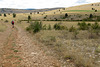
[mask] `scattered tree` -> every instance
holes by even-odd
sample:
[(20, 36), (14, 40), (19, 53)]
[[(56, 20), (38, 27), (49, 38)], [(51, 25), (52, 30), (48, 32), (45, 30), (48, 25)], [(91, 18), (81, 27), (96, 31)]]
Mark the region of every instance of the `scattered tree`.
[(16, 16), (15, 12), (14, 14), (13, 12), (13, 18), (17, 17)]
[(97, 12), (97, 10), (94, 11)]
[(69, 17), (68, 16), (67, 12), (65, 15), (65, 18)]
[(3, 15), (1, 14), (0, 14), (1, 17)]
[(31, 12), (30, 14), (32, 14)]
[(4, 14), (4, 17), (6, 17), (6, 14)]
[(89, 18), (93, 18), (93, 16), (94, 15), (90, 14)]
[(28, 16), (28, 24), (31, 19), (31, 16)]

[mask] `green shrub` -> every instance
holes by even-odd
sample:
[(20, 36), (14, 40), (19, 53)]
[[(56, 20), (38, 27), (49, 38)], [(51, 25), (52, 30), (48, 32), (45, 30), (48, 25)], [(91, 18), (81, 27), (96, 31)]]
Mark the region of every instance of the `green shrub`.
[(3, 15), (1, 14), (0, 14), (1, 17)]
[(55, 24), (54, 24), (53, 28), (56, 30), (67, 30), (67, 27), (62, 25), (60, 24), (62, 23), (57, 23)]
[(68, 16), (67, 12), (65, 15), (65, 18), (69, 17)]
[(5, 20), (5, 22), (8, 22), (8, 20)]
[(60, 30), (60, 24), (57, 24), (57, 22), (54, 26), (55, 31), (56, 30)]
[(84, 22), (80, 23), (78, 23), (79, 29), (82, 30), (88, 30), (89, 28), (88, 24), (87, 24)]
[(78, 22), (78, 24), (76, 25), (78, 25), (82, 24)]
[(47, 29), (46, 23), (45, 25), (43, 25), (42, 29), (45, 30)]
[(76, 30), (72, 33), (74, 33), (74, 37), (77, 38), (77, 36), (79, 33), (77, 29), (74, 29)]
[(28, 24), (31, 19), (31, 16), (28, 16)]
[(93, 30), (95, 34), (96, 32), (96, 35), (99, 35), (100, 29), (100, 27), (98, 23), (96, 22), (94, 24), (93, 23), (91, 27)]
[(47, 19), (47, 15), (43, 18), (46, 19)]
[(6, 17), (6, 14), (4, 14), (4, 17)]
[(69, 32), (73, 32), (77, 29), (76, 28), (72, 26), (72, 27), (69, 28)]
[(51, 25), (49, 23), (48, 30), (51, 30)]
[(91, 26), (91, 23), (86, 24), (89, 26)]
[(89, 18), (93, 18), (93, 15), (91, 14), (90, 13)]
[(94, 29), (98, 29), (99, 27), (99, 25), (96, 21), (93, 25), (92, 23), (92, 28)]
[(32, 14), (31, 12), (30, 14)]
[(15, 12), (14, 14), (13, 12), (13, 18), (17, 17), (16, 16)]
[(32, 29), (29, 27), (27, 27), (26, 30), (29, 31)]
[(36, 33), (40, 31), (41, 29), (42, 31), (42, 22), (34, 21), (36, 22), (30, 23), (29, 27), (26, 28), (27, 32), (28, 31), (32, 30), (34, 34), (35, 33)]
[(18, 50), (14, 50), (14, 52), (18, 52)]

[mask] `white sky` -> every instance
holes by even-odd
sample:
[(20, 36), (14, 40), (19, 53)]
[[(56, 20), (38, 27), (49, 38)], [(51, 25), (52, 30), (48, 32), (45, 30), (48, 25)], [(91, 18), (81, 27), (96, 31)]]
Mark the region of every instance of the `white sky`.
[(90, 3), (100, 2), (100, 0), (0, 0), (0, 8), (17, 8), (21, 9), (32, 8), (40, 9), (44, 8), (48, 8), (61, 7), (68, 7), (78, 5)]

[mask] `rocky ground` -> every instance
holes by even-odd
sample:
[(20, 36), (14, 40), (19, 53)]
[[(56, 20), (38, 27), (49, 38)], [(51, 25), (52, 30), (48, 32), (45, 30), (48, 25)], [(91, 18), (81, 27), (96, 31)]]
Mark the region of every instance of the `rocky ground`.
[(0, 47), (1, 45), (0, 50), (0, 67), (61, 67), (61, 65), (59, 61), (55, 58), (51, 56), (45, 54), (45, 52), (33, 41), (32, 37), (29, 37), (25, 31), (21, 28), (18, 26), (14, 27), (16, 28), (11, 28), (11, 25), (7, 24), (6, 24), (8, 27), (6, 31), (1, 33), (0, 34), (1, 34), (0, 37)]

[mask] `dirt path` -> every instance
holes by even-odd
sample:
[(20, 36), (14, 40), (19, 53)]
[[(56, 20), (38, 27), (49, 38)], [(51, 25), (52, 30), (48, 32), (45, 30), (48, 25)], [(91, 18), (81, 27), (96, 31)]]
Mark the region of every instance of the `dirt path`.
[[(21, 66), (21, 62), (20, 64), (22, 58), (21, 57), (20, 50), (19, 46), (16, 45), (17, 33), (18, 32), (16, 28), (13, 29), (9, 28), (11, 31), (10, 33), (9, 31), (10, 35), (9, 34), (8, 38), (7, 42), (3, 45), (3, 50), (2, 48), (3, 54), (2, 59), (3, 59), (2, 63), (2, 67), (16, 67)], [(11, 27), (11, 26), (10, 25), (10, 27)]]
[(40, 49), (38, 45), (36, 45), (36, 43), (32, 41), (32, 38), (27, 36), (26, 32), (24, 30), (17, 26), (18, 32), (18, 43), (17, 41), (18, 44), (21, 48), (23, 53), (23, 57), (22, 64), (26, 66), (24, 67), (60, 67), (59, 62), (52, 57), (50, 56), (46, 56), (44, 52)]
[(44, 52), (44, 51), (40, 49), (38, 45), (36, 45), (36, 43), (32, 41), (32, 37), (27, 36), (27, 33), (21, 28), (17, 26), (16, 27), (15, 29), (11, 31), (11, 33), (9, 37), (6, 45), (4, 45), (3, 50), (4, 51), (3, 55), (2, 59), (3, 57), (2, 67), (61, 67), (59, 61), (54, 58), (51, 56), (47, 56)]

